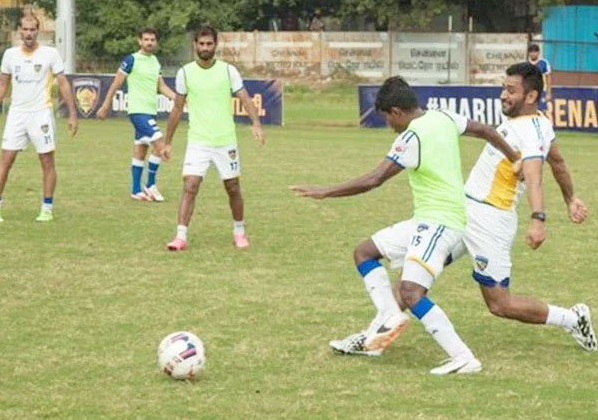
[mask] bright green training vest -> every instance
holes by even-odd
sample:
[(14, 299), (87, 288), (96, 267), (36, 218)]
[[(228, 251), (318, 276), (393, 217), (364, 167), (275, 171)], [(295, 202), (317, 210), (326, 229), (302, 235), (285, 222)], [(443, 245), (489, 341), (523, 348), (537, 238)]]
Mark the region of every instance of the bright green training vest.
[(187, 93), (187, 101), (189, 117), (188, 143), (211, 147), (222, 147), (232, 145), (237, 143), (236, 133), (231, 100), (232, 91), (227, 62), (216, 60), (213, 66), (208, 69), (201, 68), (196, 62), (187, 63), (183, 68)]
[(156, 56), (152, 55), (148, 56), (137, 52), (132, 55), (134, 59), (132, 71), (127, 77), (128, 95), (127, 107), (128, 109), (128, 114), (140, 114), (157, 115), (157, 102), (158, 82), (161, 71), (161, 66)]
[(416, 133), (419, 138), (420, 148), (420, 164), (418, 168), (408, 171), (409, 181), (413, 192), (414, 206), (414, 220), (420, 221), (434, 222), (461, 231), (465, 229), (466, 217), (465, 197), (460, 155), (459, 135), (456, 125), (447, 115), (437, 111), (427, 111), (423, 116), (415, 119), (409, 124), (408, 129)]

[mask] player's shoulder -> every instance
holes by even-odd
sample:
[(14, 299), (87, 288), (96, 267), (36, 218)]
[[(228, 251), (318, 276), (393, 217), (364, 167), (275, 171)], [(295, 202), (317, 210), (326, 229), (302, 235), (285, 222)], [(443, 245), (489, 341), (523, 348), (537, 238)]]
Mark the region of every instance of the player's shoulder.
[(502, 133), (501, 128), (506, 130), (507, 132), (512, 131), (518, 138), (522, 139), (535, 138), (541, 140), (546, 140), (551, 141), (554, 137), (554, 133), (551, 121), (547, 118), (545, 114), (538, 112), (537, 114), (521, 116), (516, 118), (509, 119), (498, 127), (498, 131)]

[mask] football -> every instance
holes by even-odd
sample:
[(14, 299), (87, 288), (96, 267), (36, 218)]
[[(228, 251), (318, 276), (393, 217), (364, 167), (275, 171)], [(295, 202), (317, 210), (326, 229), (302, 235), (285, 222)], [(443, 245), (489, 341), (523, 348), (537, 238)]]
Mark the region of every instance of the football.
[(157, 353), (159, 369), (164, 373), (174, 379), (180, 380), (193, 379), (203, 370), (206, 361), (204, 345), (201, 339), (192, 333), (184, 331), (179, 331), (168, 335), (160, 342)]

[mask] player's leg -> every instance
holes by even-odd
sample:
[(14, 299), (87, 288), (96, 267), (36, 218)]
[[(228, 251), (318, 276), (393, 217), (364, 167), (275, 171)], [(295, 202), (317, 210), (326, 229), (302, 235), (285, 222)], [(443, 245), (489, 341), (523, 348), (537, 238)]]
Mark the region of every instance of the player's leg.
[(57, 174), (55, 164), (54, 152), (56, 147), (56, 134), (54, 117), (51, 109), (31, 113), (31, 120), (27, 127), (27, 133), (38, 154), (42, 170), (43, 188), (43, 199), (40, 212), (35, 221), (45, 222), (53, 220), (53, 201), (57, 180)]
[(179, 206), (176, 235), (174, 239), (166, 245), (168, 250), (175, 251), (181, 251), (187, 248), (188, 237), (187, 232), (194, 210), (196, 197), (199, 191), (200, 186), (209, 168), (211, 159), (210, 149), (191, 144), (188, 145), (184, 160), (183, 169), (183, 189)]
[(413, 234), (406, 254), (404, 267), (399, 288), (400, 296), (405, 305), (410, 309), (412, 313), (423, 325), (425, 329), (445, 352), (449, 357), (449, 362), (429, 372), (436, 375), (445, 375), (451, 373), (475, 373), (481, 371), (481, 364), (475, 357), (473, 353), (460, 337), (445, 312), (426, 295), (436, 277), (440, 275), (444, 267), (446, 259), (463, 238), (462, 233), (440, 225), (419, 223)]
[(17, 113), (9, 111), (6, 121), (3, 135), (2, 148), (2, 156), (0, 160), (0, 221), (3, 221), (1, 214), (4, 190), (7, 182), (10, 171), (16, 159), (18, 152), (26, 148), (29, 143), (29, 139), (26, 128), (26, 123), (29, 119), (28, 114), (22, 113)]
[(149, 123), (153, 116), (142, 114), (130, 114), (129, 118), (134, 128), (134, 135), (133, 156), (131, 162), (131, 198), (138, 201), (153, 201), (153, 197), (144, 191), (142, 181), (144, 166), (149, 144), (153, 134), (153, 131)]
[(146, 185), (143, 190), (154, 199), (155, 202), (163, 202), (165, 199), (157, 187), (157, 176), (161, 161), (161, 155), (165, 145), (161, 132), (159, 135), (161, 136), (152, 141), (152, 151), (148, 159), (148, 176)]
[(1, 214), (3, 199), (3, 192), (5, 188), (9, 173), (13, 165), (17, 155), (18, 151), (16, 150), (7, 150), (3, 149), (2, 152), (2, 156), (0, 160), (0, 222), (4, 221)]
[(245, 230), (244, 207), (244, 202), (240, 184), (241, 167), (237, 145), (214, 149), (213, 161), (218, 171), (226, 191), (233, 220), (233, 240), (236, 247), (242, 249), (249, 247), (249, 241)]

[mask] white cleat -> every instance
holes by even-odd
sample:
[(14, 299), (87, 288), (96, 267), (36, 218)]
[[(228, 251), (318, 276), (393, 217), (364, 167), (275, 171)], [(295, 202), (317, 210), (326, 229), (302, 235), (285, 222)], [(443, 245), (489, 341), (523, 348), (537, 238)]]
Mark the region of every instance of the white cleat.
[(383, 351), (372, 351), (368, 350), (364, 347), (364, 343), (366, 339), (365, 331), (364, 333), (363, 331), (358, 333), (353, 334), (341, 340), (333, 340), (329, 342), (330, 347), (336, 352), (340, 354), (347, 355), (381, 356)]
[(145, 194), (152, 198), (153, 201), (158, 202), (163, 202), (166, 200), (165, 199), (158, 189), (156, 185), (155, 184), (149, 187), (144, 187), (144, 190)]
[(457, 374), (469, 374), (478, 373), (482, 371), (482, 364), (478, 359), (474, 358), (467, 359), (449, 359), (448, 362), (438, 367), (431, 370), (430, 373), (438, 376), (442, 376), (454, 373)]
[(585, 350), (592, 353), (598, 349), (596, 337), (591, 320), (591, 311), (589, 307), (583, 303), (579, 303), (570, 308), (578, 316), (577, 325), (569, 331), (573, 337), (580, 346)]

